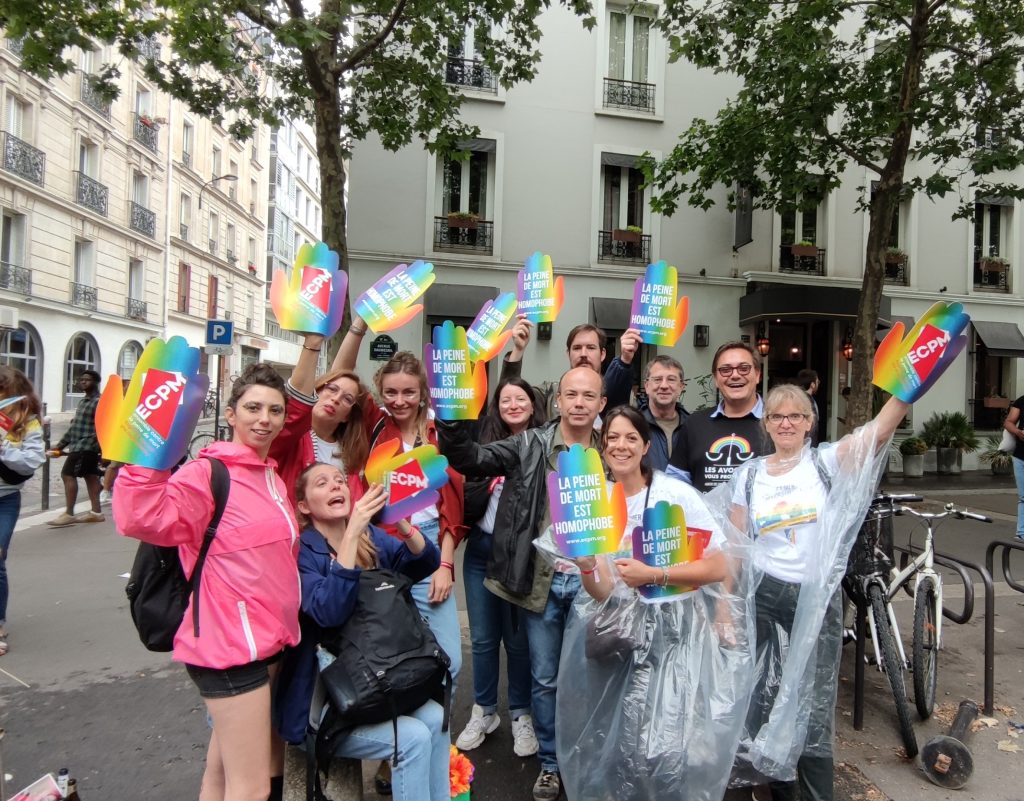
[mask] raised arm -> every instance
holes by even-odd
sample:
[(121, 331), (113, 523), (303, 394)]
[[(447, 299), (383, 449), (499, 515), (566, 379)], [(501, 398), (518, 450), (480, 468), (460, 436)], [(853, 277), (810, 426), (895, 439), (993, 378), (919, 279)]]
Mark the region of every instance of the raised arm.
[(312, 396), (314, 392), (316, 369), (319, 356), (324, 340), (323, 335), (313, 334), (306, 334), (304, 337), (301, 352), (290, 377), (289, 382), (296, 391), (304, 396)]
[(518, 467), (520, 462), (519, 449), (520, 438), (526, 434), (520, 434), (482, 446), (472, 438), (470, 421), (448, 421), (436, 420), (440, 451), (447, 457), (450, 467), (468, 477), (483, 477), (507, 475)]
[(331, 371), (344, 370), (355, 370), (359, 350), (368, 327), (365, 321), (353, 311), (351, 317), (351, 324), (346, 334), (331, 366)]

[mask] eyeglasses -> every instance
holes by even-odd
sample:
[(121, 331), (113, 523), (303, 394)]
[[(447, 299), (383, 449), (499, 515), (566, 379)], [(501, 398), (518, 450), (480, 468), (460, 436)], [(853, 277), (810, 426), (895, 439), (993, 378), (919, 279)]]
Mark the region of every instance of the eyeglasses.
[(344, 392), (342, 388), (332, 383), (329, 383), (320, 389), (318, 396), (330, 395), (337, 396), (340, 403), (345, 406), (353, 406), (356, 402), (356, 398), (350, 394)]
[(753, 364), (749, 363), (742, 363), (734, 365), (720, 365), (717, 369), (717, 373), (724, 378), (731, 376), (734, 371), (743, 376), (749, 374), (753, 368)]
[(788, 414), (772, 413), (765, 416), (768, 421), (773, 424), (778, 425), (784, 420), (786, 420), (792, 425), (796, 425), (808, 419), (809, 415), (802, 413), (792, 413)]

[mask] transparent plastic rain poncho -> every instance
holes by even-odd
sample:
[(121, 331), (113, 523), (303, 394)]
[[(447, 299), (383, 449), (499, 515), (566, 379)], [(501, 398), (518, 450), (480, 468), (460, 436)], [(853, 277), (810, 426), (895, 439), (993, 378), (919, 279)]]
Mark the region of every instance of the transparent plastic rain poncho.
[[(620, 579), (613, 563), (608, 566), (609, 596), (597, 601), (582, 588), (570, 612), (564, 633), (558, 683), (556, 735), (558, 764), (567, 797), (576, 801), (637, 801), (681, 799), (688, 801), (719, 801), (726, 788), (745, 717), (749, 688), (753, 683), (752, 630), (742, 630), (753, 619), (747, 613), (744, 571), (730, 568), (728, 581), (709, 585), (677, 599), (646, 602)], [(683, 483), (656, 472), (647, 501), (648, 508), (663, 500), (682, 505), (689, 527), (713, 528), (713, 539), (706, 555), (717, 545), (726, 555), (729, 566), (743, 564), (750, 543), (745, 534), (732, 529), (725, 515), (712, 516), (700, 493)], [(610, 613), (625, 624), (632, 647), (618, 647), (609, 639), (617, 634), (595, 628), (594, 617)], [(556, 557), (549, 531), (535, 545), (548, 558)], [(603, 561), (632, 556), (628, 531), (620, 554), (597, 557)], [(723, 622), (721, 632), (716, 625), (716, 613)]]
[[(758, 512), (758, 482), (750, 480), (750, 471), (763, 471), (778, 477), (790, 471), (772, 469), (765, 457), (753, 460), (735, 472), (730, 484), (717, 488), (705, 498), (714, 512), (729, 514), (735, 525), (746, 530), (752, 542), (746, 567), (751, 576), (740, 585), (748, 594), (746, 607), (755, 617), (755, 668), (746, 721), (738, 746), (731, 786), (795, 779), (797, 760), (802, 756), (832, 757), (836, 688), (842, 631), (840, 583), (845, 573), (849, 554), (879, 480), (888, 452), (888, 440), (878, 443), (878, 427), (870, 422), (836, 443), (819, 445), (816, 455), (806, 444), (799, 460), (804, 468), (799, 491), (803, 498), (825, 497), (816, 510), (817, 535), (808, 539), (804, 571), (796, 585), (773, 580), (767, 535), (747, 520), (747, 497)], [(800, 536), (800, 526), (794, 526), (792, 536)]]

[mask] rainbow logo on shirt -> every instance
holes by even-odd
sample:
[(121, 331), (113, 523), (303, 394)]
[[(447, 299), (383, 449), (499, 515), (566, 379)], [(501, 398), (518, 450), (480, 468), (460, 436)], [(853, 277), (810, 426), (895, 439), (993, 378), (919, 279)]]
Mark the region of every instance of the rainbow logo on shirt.
[(508, 323), (513, 317), (517, 308), (517, 301), (514, 293), (508, 292), (500, 295), (495, 299), (486, 302), (466, 332), (470, 361), (489, 361), (503, 350), (512, 335), (512, 329), (505, 330)]
[(547, 485), (553, 537), (561, 554), (571, 558), (616, 552), (628, 519), (625, 495), (622, 485), (617, 483), (609, 487), (598, 450), (576, 444), (558, 454), (556, 470), (547, 475)]
[(199, 348), (189, 347), (184, 338), (175, 336), (166, 342), (158, 338), (150, 340), (138, 362), (125, 392), (120, 376), (110, 376), (97, 405), (95, 421), (96, 431), (104, 459), (158, 469), (169, 469), (184, 456), (188, 441), (200, 416), (201, 408), (209, 387), (209, 376), (198, 373), (200, 359)]
[(534, 323), (555, 322), (564, 302), (563, 276), (554, 277), (551, 257), (537, 252), (533, 253), (527, 260), (524, 269), (520, 270), (518, 276), (518, 310)]
[(636, 279), (629, 325), (640, 332), (643, 341), (647, 344), (673, 347), (685, 329), (688, 318), (688, 297), (684, 296), (678, 300), (678, 273), (676, 268), (662, 260), (647, 266), (644, 277)]
[(706, 454), (709, 461), (719, 462), (725, 459), (725, 465), (731, 465), (734, 456), (738, 462), (744, 462), (750, 458), (752, 451), (750, 443), (746, 438), (733, 434), (714, 440)]
[(487, 396), (487, 374), (485, 361), (471, 362), (465, 329), (448, 320), (441, 325), (433, 327), (433, 341), (424, 346), (424, 362), (432, 407), (439, 420), (474, 420), (478, 418)]
[(435, 277), (432, 263), (418, 260), (411, 265), (400, 264), (376, 282), (357, 299), (354, 309), (375, 334), (396, 329), (413, 319), (424, 307), (414, 302), (434, 283)]
[[(663, 568), (695, 561), (703, 558), (704, 551), (711, 539), (711, 530), (687, 527), (684, 511), (680, 505), (660, 501), (655, 506), (644, 509), (643, 526), (637, 526), (632, 533), (633, 558), (649, 566)], [(644, 585), (638, 588), (641, 594), (648, 599), (664, 598), (692, 591), (696, 587)]]
[(279, 325), (286, 330), (331, 336), (339, 329), (344, 313), (348, 279), (347, 273), (340, 270), (338, 254), (322, 242), (315, 245), (304, 244), (298, 251), (290, 279), (284, 270), (275, 270), (270, 291), (271, 306)]
[(382, 511), (380, 521), (385, 524), (393, 524), (437, 503), (439, 498), (439, 489), (449, 482), (449, 477), (447, 472), (448, 462), (432, 444), (423, 445), (404, 452), (400, 438), (392, 438), (375, 446), (368, 456), (364, 472), (367, 482), (388, 485), (389, 501)]
[(810, 524), (817, 522), (817, 509), (815, 505), (797, 501), (789, 502), (781, 500), (767, 512), (755, 517), (755, 527), (761, 537), (785, 529), (784, 537), (794, 544), (796, 539), (795, 526)]

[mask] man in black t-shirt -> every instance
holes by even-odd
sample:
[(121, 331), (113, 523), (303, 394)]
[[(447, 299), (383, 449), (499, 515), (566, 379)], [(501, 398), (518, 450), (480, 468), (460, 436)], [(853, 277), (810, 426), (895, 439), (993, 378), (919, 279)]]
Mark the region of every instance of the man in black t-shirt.
[(771, 445), (762, 428), (763, 403), (757, 391), (761, 375), (758, 355), (745, 343), (734, 340), (719, 347), (713, 359), (712, 372), (722, 400), (716, 408), (693, 413), (685, 420), (669, 464), (669, 474), (681, 477), (702, 492), (729, 481), (735, 469), (754, 457), (771, 452)]
[(1024, 432), (1021, 428), (1022, 418), (1024, 411), (1024, 396), (1021, 396), (1012, 403), (1004, 423), (1004, 428), (1017, 438), (1016, 444), (1012, 456), (1015, 479), (1018, 493), (1018, 500), (1016, 538), (1024, 541)]

